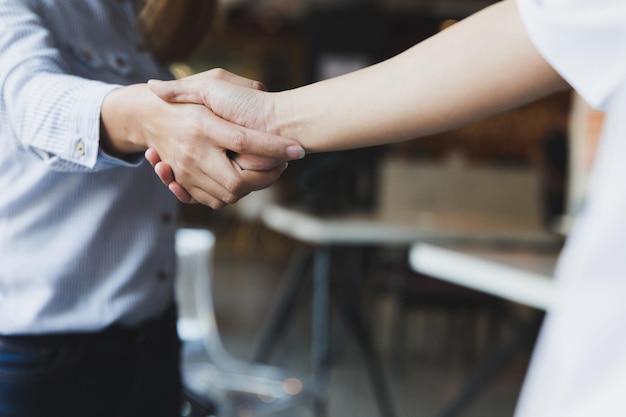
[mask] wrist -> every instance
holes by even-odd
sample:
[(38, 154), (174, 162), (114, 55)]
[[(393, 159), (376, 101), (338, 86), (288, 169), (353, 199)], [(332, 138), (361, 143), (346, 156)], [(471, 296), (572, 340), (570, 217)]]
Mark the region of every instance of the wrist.
[(138, 114), (145, 110), (145, 93), (150, 91), (143, 85), (139, 84), (124, 87), (114, 90), (105, 96), (102, 105), (100, 123), (100, 146), (108, 153), (115, 155), (120, 155), (145, 151), (149, 146), (137, 122), (139, 120), (146, 120)]
[(302, 121), (297, 118), (302, 115), (297, 110), (296, 106), (297, 100), (294, 99), (292, 90), (268, 94), (269, 104), (264, 107), (270, 110), (266, 116), (267, 124), (270, 128), (270, 132), (286, 138), (292, 139), (300, 142), (301, 136), (301, 127)]

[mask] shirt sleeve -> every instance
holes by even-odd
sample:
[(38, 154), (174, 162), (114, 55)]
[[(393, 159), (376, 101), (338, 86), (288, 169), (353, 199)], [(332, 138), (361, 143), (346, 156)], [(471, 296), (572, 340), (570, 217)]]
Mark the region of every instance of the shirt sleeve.
[(62, 171), (83, 171), (96, 170), (130, 163), (104, 155), (99, 148), (101, 106), (105, 96), (119, 86), (70, 75), (58, 49), (40, 17), (24, 2), (0, 1), (0, 111), (5, 113), (4, 120), (8, 122), (20, 146), (40, 156), (54, 169)]
[(517, 0), (521, 17), (532, 41), (543, 56), (564, 79), (592, 106), (602, 110), (618, 87), (624, 83), (626, 76), (626, 2), (622, 0)]

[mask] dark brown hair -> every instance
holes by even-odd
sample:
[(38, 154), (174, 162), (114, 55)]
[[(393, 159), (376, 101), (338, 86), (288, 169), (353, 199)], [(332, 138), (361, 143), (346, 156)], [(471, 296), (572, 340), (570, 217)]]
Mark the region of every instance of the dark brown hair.
[(150, 49), (157, 60), (166, 63), (181, 61), (189, 57), (205, 41), (216, 18), (218, 0), (144, 0), (139, 10), (139, 24), (145, 37), (146, 47)]

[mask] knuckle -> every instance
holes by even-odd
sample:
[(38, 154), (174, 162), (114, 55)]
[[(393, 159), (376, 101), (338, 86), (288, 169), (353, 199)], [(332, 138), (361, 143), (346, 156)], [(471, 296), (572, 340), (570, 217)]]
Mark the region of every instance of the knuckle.
[(262, 82), (258, 81), (253, 81), (252, 86), (253, 89), (262, 91), (266, 91), (266, 87), (265, 86)]
[(245, 189), (245, 184), (241, 179), (237, 178), (238, 179), (230, 180), (225, 186), (226, 190), (224, 195), (222, 198), (223, 201), (229, 204), (233, 204), (237, 202), (240, 198), (240, 196), (244, 193)]
[(239, 197), (233, 194), (229, 193), (224, 199), (224, 202), (229, 205), (232, 205), (238, 202), (239, 198)]
[[(201, 137), (205, 134), (204, 131), (204, 127), (203, 123), (199, 120), (195, 118), (191, 118), (188, 122), (187, 129), (187, 136), (191, 138), (197, 138)], [(192, 145), (191, 141), (184, 141), (185, 144), (190, 146)]]
[(226, 204), (214, 196), (209, 194), (205, 194), (201, 196), (200, 196), (196, 199), (193, 200), (194, 203), (198, 203), (203, 205), (204, 206), (209, 207), (214, 210), (218, 210), (224, 207), (225, 205)]
[(215, 210), (219, 210), (226, 206), (224, 202), (216, 200), (213, 200), (204, 204)]
[(229, 204), (233, 204), (237, 202), (240, 198), (240, 197), (243, 193), (243, 187), (241, 183), (237, 182), (233, 187), (227, 190), (223, 199), (223, 201), (227, 202)]
[(239, 130), (235, 130), (230, 133), (229, 142), (230, 140), (231, 150), (237, 153), (245, 152), (248, 148), (248, 139), (246, 135), (243, 131)]
[(190, 159), (181, 159), (181, 166), (176, 175), (175, 180), (178, 184), (185, 189), (192, 189), (194, 182), (193, 183), (194, 174), (193, 170), (190, 168), (191, 164)]
[(222, 68), (214, 68), (209, 71), (212, 77), (218, 79), (223, 79), (227, 77), (228, 73), (228, 71)]
[(182, 183), (180, 182), (189, 179), (191, 173), (192, 157), (193, 154), (188, 153), (184, 153), (179, 159), (177, 164), (178, 168), (174, 178), (177, 182)]

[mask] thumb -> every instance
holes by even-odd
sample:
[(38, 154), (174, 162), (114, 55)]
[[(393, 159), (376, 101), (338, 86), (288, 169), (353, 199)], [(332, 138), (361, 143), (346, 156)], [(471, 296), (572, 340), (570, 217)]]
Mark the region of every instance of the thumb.
[(183, 79), (170, 81), (166, 81), (151, 79), (147, 83), (149, 89), (156, 95), (162, 99), (169, 102), (187, 103), (204, 104), (203, 98), (200, 87), (197, 84), (196, 80), (190, 79)]

